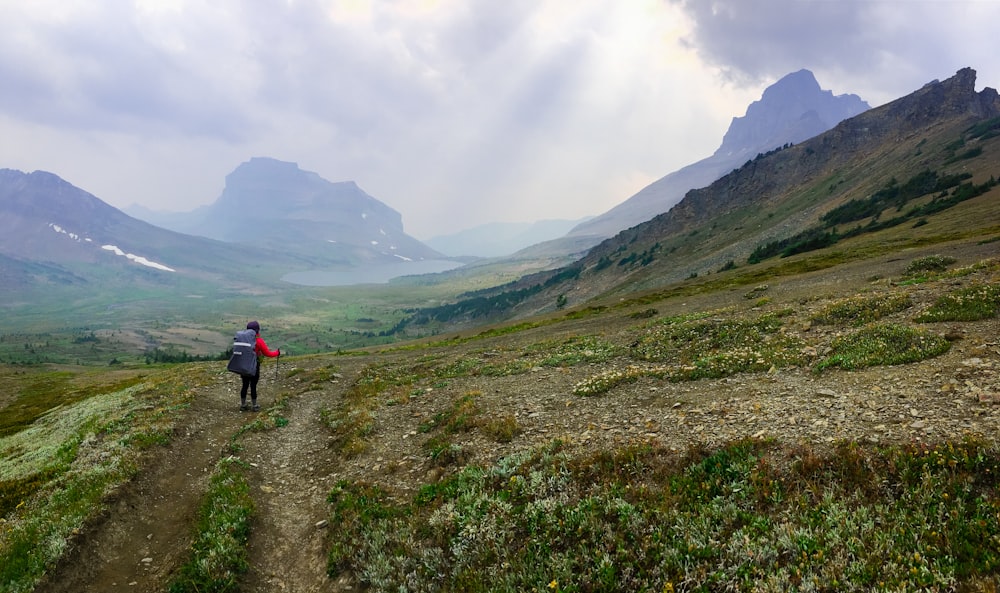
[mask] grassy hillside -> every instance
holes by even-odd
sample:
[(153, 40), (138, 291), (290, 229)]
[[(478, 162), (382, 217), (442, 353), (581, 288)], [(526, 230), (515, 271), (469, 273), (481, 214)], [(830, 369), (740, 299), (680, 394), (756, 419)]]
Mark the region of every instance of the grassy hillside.
[(723, 274), (735, 275), (735, 281), (773, 274), (771, 270), (823, 266), (891, 251), (947, 242), (964, 237), (985, 238), (1000, 233), (1000, 208), (996, 207), (1000, 160), (1000, 118), (990, 115), (985, 117), (960, 110), (951, 112), (917, 94), (848, 120), (829, 132), (795, 146), (788, 146), (763, 154), (705, 188), (692, 191), (670, 211), (601, 243), (580, 260), (551, 272), (540, 273), (421, 312), (408, 319), (410, 328), (455, 328), (549, 312), (570, 306)]
[[(123, 529), (100, 509), (141, 504), (146, 492), (119, 486), (144, 477), (147, 481), (184, 459), (194, 424), (220, 447), (211, 480), (202, 481), (201, 518), (187, 526), (189, 546), (144, 553), (177, 559), (162, 568), (156, 590), (266, 590), (266, 578), (254, 569), (283, 538), (269, 518), (270, 461), (296, 484), (279, 506), (309, 526), (323, 519), (333, 526), (320, 539), (325, 569), (306, 575), (316, 587), (443, 591), (508, 590), (618, 591), (663, 590), (988, 590), (1000, 584), (1000, 494), (997, 490), (1000, 383), (996, 383), (1000, 267), (993, 242), (959, 240), (793, 273), (776, 265), (752, 283), (732, 282), (738, 272), (501, 326), (341, 356), (312, 354), (265, 369), (269, 408), (259, 416), (241, 418), (233, 408), (232, 382), (219, 363), (193, 363), (117, 372), (68, 368), (11, 368), (4, 375), (3, 417), (12, 418), (0, 439), (0, 498), (5, 516), (0, 534), (0, 582), (9, 591), (27, 591), (47, 573), (42, 590), (57, 591), (88, 549)], [(310, 514), (326, 503), (326, 517)]]
[[(944, 83), (854, 119), (815, 139), (761, 155), (709, 187), (692, 192), (675, 209), (605, 242), (578, 262), (492, 287), (506, 271), (493, 264), (440, 281), (419, 277), (380, 287), (317, 289), (253, 285), (236, 297), (191, 284), (162, 291), (108, 286), (8, 303), (9, 327), (0, 339), (0, 513), (0, 590), (52, 592), (107, 589), (125, 583), (149, 591), (371, 590), (376, 591), (981, 591), (1000, 587), (1000, 380), (1000, 293), (999, 122), (985, 96), (949, 95)], [(214, 357), (249, 317), (261, 320), (268, 343), (293, 353), (264, 367), (260, 415), (236, 412), (238, 380), (218, 361), (167, 363), (191, 355)]]

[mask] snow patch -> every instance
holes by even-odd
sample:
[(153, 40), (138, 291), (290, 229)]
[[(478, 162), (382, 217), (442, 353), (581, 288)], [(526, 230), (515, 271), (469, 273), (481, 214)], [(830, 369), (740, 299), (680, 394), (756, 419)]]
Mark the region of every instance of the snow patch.
[[(59, 225), (53, 223), (49, 223), (49, 227), (53, 229), (55, 232), (66, 235), (72, 239), (79, 242), (81, 238), (78, 234), (70, 232), (65, 229)], [(87, 241), (91, 241), (88, 237)]]
[[(176, 270), (164, 265), (130, 253), (126, 253), (114, 245), (103, 245), (101, 249), (114, 252), (117, 255), (122, 256), (139, 264), (164, 271), (175, 272)], [(92, 239), (88, 237), (82, 237), (75, 233), (69, 231), (57, 224), (49, 222), (48, 226), (58, 233), (66, 235), (73, 240), (78, 242), (82, 241), (92, 243)]]
[(395, 257), (400, 259), (404, 261), (410, 262), (413, 261), (412, 259), (398, 254), (391, 254)]
[(116, 246), (114, 245), (103, 245), (101, 249), (111, 251), (117, 255), (122, 256), (139, 264), (156, 269), (165, 271), (174, 272), (175, 270), (162, 264), (151, 261), (144, 257), (139, 256), (130, 253), (126, 253)]
[(369, 242), (374, 246), (379, 244), (378, 241), (373, 240)]

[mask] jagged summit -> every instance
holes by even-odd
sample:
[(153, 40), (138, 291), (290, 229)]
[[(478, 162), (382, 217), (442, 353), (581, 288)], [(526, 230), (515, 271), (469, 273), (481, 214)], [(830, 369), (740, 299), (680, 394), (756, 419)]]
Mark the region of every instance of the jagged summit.
[[(843, 121), (830, 130), (790, 148), (748, 162), (708, 186), (690, 191), (674, 208), (599, 245), (589, 253), (585, 261), (594, 262), (625, 246), (660, 244), (706, 228), (715, 228), (715, 232), (698, 234), (706, 244), (693, 248), (687, 260), (671, 269), (674, 280), (699, 267), (697, 262), (710, 253), (708, 267), (720, 260), (745, 260), (752, 249), (760, 244), (792, 236), (808, 227), (824, 212), (844, 201), (865, 198), (892, 180), (906, 180), (921, 171), (940, 169), (940, 175), (979, 173), (974, 182), (981, 183), (991, 176), (998, 159), (996, 152), (990, 152), (985, 141), (994, 138), (1000, 111), (1000, 97), (995, 89), (988, 87), (978, 94), (975, 90), (976, 72), (970, 68), (964, 68), (945, 81), (931, 83), (906, 96)], [(729, 216), (741, 221), (726, 233), (716, 229)], [(977, 124), (991, 131), (965, 139), (967, 131)], [(852, 182), (830, 185), (822, 180), (851, 178)], [(955, 147), (975, 143), (968, 153), (957, 153)], [(658, 270), (663, 278), (670, 264)], [(900, 216), (894, 209), (885, 217)]]
[(828, 130), (841, 121), (869, 109), (869, 105), (858, 96), (853, 94), (833, 95), (832, 91), (821, 89), (812, 72), (806, 68), (787, 75), (766, 89), (761, 99), (750, 104), (744, 116), (734, 117), (715, 155), (722, 156), (736, 155), (752, 157), (759, 152), (763, 152), (790, 142), (797, 143)]
[(573, 237), (592, 236), (595, 244), (601, 239), (609, 237), (624, 229), (632, 227), (668, 210), (681, 200), (687, 191), (705, 186), (757, 155), (790, 143), (795, 144), (828, 130), (841, 121), (861, 113), (871, 107), (857, 95), (837, 95), (821, 89), (812, 72), (804, 69), (785, 76), (764, 91), (760, 100), (751, 103), (744, 116), (734, 118), (718, 150), (711, 156), (669, 174), (647, 186), (621, 204), (573, 229), (569, 235)]
[[(818, 136), (754, 156), (707, 186), (689, 191), (673, 208), (601, 242), (580, 259), (564, 267), (531, 274), (490, 293), (477, 293), (476, 299), (448, 305), (453, 327), (485, 315), (491, 321), (524, 317), (576, 304), (621, 301), (628, 295), (682, 283), (689, 288), (718, 284), (729, 289), (771, 274), (796, 273), (921, 247), (968, 240), (983, 245), (995, 242), (1000, 216), (997, 171), (1000, 166), (1000, 94), (991, 87), (975, 92), (975, 71), (966, 67), (947, 80), (933, 82), (908, 95), (845, 120)], [(448, 318), (434, 310), (438, 322)]]

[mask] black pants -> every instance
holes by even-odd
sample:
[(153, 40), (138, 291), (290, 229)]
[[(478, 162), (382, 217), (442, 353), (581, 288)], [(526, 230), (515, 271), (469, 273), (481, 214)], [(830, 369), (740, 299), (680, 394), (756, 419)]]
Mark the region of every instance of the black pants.
[(240, 391), (241, 402), (245, 402), (248, 389), (249, 387), (252, 402), (255, 403), (257, 399), (257, 386), (260, 376), (260, 369), (258, 364), (257, 372), (253, 375), (241, 375), (242, 382), (241, 393)]

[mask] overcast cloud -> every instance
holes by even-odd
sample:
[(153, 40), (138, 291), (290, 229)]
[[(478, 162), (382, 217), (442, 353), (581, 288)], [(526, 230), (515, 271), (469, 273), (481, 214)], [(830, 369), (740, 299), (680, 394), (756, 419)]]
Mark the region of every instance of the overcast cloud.
[(1000, 64), (993, 49), (1000, 2), (992, 0), (205, 0), (0, 0), (0, 168), (50, 171), (119, 208), (134, 203), (161, 210), (189, 210), (219, 197), (227, 174), (254, 155), (291, 161), (332, 181), (353, 180), (373, 196), (401, 212), (406, 230), (423, 239), (489, 222), (581, 217), (603, 213), (659, 177), (712, 154), (730, 123), (776, 79), (804, 67), (813, 71), (824, 90), (857, 94), (875, 107), (970, 65), (979, 72), (977, 88), (1000, 85)]

